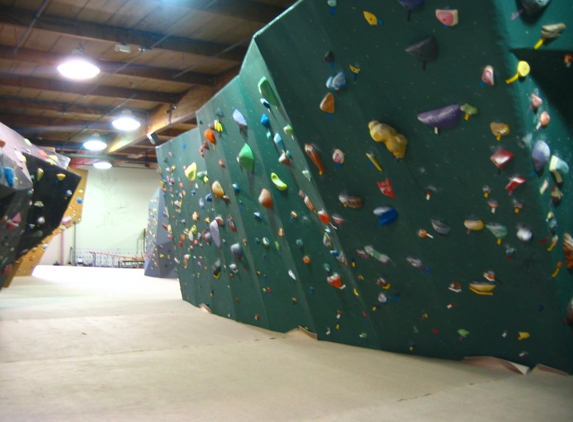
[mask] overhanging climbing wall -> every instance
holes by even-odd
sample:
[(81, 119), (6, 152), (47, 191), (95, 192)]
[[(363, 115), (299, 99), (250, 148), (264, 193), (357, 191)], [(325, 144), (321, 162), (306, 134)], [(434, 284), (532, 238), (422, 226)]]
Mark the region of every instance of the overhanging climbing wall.
[[(517, 13), (521, 2), (456, 0), (436, 16), (436, 4), (424, 6), (422, 1), (344, 3), (332, 8), (322, 1), (302, 1), (255, 36), (239, 76), (198, 112), (199, 128), (158, 149), (178, 260), (184, 298), (197, 305), (205, 302), (215, 313), (282, 332), (301, 325), (322, 339), (393, 351), (456, 359), (478, 355), (491, 355), (532, 366), (541, 363), (573, 373), (572, 299), (573, 285), (567, 266), (573, 265), (573, 245), (562, 246), (572, 228), (568, 204), (573, 106), (563, 93), (572, 90), (572, 70), (562, 61), (573, 45), (570, 31), (534, 50), (543, 26), (573, 18), (571, 5), (556, 1), (534, 14)], [(535, 110), (530, 108), (531, 93), (544, 100)], [(190, 180), (196, 173), (184, 170), (194, 162), (202, 177)], [(410, 11), (400, 4), (422, 6)]]
[(46, 237), (62, 224), (66, 223), (62, 218), (79, 183), (80, 176), (66, 169), (70, 159), (55, 153), (49, 153), (31, 144), (17, 133), (0, 123), (0, 288), (14, 276), (13, 265), (16, 260), (38, 245)]
[(176, 263), (173, 254), (173, 248), (172, 235), (170, 232), (168, 216), (166, 210), (164, 196), (161, 189), (157, 189), (150, 201), (148, 209), (148, 223), (145, 238), (145, 244), (146, 252), (144, 266), (144, 274), (151, 277), (170, 278), (177, 278), (175, 267)]
[(60, 234), (69, 229), (75, 228), (76, 225), (81, 223), (85, 194), (88, 176), (88, 171), (79, 169), (67, 169), (71, 172), (81, 177), (78, 185), (74, 193), (62, 218), (61, 225), (48, 236), (42, 240), (40, 244), (32, 249), (18, 260), (19, 264), (13, 268), (15, 276), (27, 276), (31, 275), (36, 267), (42, 259), (44, 252), (55, 237)]

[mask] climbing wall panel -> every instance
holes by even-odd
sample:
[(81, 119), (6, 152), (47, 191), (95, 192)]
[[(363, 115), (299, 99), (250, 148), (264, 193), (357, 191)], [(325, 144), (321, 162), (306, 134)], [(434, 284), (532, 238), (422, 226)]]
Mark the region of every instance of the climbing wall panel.
[(72, 228), (81, 222), (86, 187), (88, 175), (88, 171), (79, 169), (68, 169), (73, 173), (79, 175), (81, 179), (70, 201), (62, 219), (62, 224), (49, 236), (44, 239), (35, 247), (18, 260), (20, 262), (14, 268), (16, 276), (31, 276), (35, 268), (40, 262), (43, 256), (44, 251), (48, 248), (48, 246), (57, 235), (61, 234), (66, 230)]
[(145, 239), (146, 254), (144, 264), (144, 273), (146, 276), (163, 278), (178, 278), (175, 270), (176, 262), (174, 261), (172, 235), (169, 231), (169, 222), (163, 193), (161, 189), (158, 189), (153, 196), (150, 201), (148, 209), (148, 222)]
[(58, 154), (47, 152), (33, 145), (5, 125), (0, 124), (0, 237), (1, 241), (0, 254), (0, 287), (9, 283), (16, 272), (12, 270), (14, 262), (39, 244), (57, 228), (68, 223), (72, 218), (62, 218), (80, 181), (80, 176), (66, 169), (70, 160)]
[[(573, 285), (563, 247), (565, 233), (572, 230), (567, 206), (570, 180), (566, 164), (571, 158), (571, 103), (561, 94), (571, 83), (570, 69), (563, 62), (563, 52), (573, 49), (570, 38), (558, 38), (535, 50), (532, 43), (514, 45), (515, 31), (534, 31), (566, 15), (567, 4), (552, 2), (537, 20), (513, 15), (518, 9), (497, 1), (448, 3), (449, 9), (437, 13), (433, 5), (400, 1), (343, 3), (331, 8), (325, 2), (308, 0), (298, 4), (255, 36), (239, 75), (198, 112), (200, 138), (195, 145), (204, 160), (213, 197), (209, 218), (232, 216), (238, 232), (220, 228), (222, 247), (204, 244), (202, 249), (219, 257), (230, 294), (235, 313), (216, 312), (250, 323), (282, 331), (301, 324), (322, 339), (400, 352), (456, 359), (476, 355), (490, 355), (532, 366), (541, 362), (573, 373), (572, 307)], [(546, 164), (534, 169), (531, 151), (543, 140), (555, 158), (552, 173)], [(264, 188), (272, 197), (272, 207), (266, 208), (257, 199)], [(546, 100), (536, 111), (529, 108), (532, 92)], [(238, 262), (228, 247), (239, 242), (243, 257)], [(243, 149), (246, 144), (252, 152), (253, 167)], [(238, 265), (238, 274), (227, 271), (232, 262)], [(227, 199), (215, 197), (220, 185)], [(412, 11), (401, 5), (423, 5)], [(552, 116), (548, 125), (543, 111)], [(528, 61), (528, 72), (519, 61)]]

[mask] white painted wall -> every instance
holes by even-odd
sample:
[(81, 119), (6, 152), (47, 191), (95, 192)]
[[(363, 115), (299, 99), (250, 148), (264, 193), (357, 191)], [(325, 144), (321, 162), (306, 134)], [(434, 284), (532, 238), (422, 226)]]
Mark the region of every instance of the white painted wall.
[[(83, 209), (82, 222), (76, 226), (76, 245), (78, 249), (91, 248), (95, 250), (108, 249), (136, 249), (141, 238), (143, 230), (147, 227), (148, 211), (149, 202), (159, 185), (160, 178), (155, 169), (146, 169), (112, 168), (108, 170), (98, 170), (94, 168), (89, 170)], [(74, 228), (70, 228), (61, 235), (54, 238), (41, 260), (41, 264), (51, 265), (56, 261), (61, 262), (61, 241), (62, 235), (64, 240), (64, 264), (69, 258), (69, 250), (73, 243), (73, 232)]]

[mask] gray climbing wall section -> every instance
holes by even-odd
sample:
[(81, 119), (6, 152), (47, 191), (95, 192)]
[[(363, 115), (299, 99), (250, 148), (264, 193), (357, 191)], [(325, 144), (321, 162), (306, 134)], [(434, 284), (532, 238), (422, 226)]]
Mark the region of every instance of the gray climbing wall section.
[[(454, 27), (451, 10), (437, 16), (433, 4), (409, 11), (397, 1), (338, 4), (333, 10), (323, 1), (302, 1), (254, 37), (240, 74), (198, 112), (199, 128), (158, 149), (184, 298), (197, 305), (206, 303), (215, 313), (281, 332), (302, 325), (321, 339), (399, 352), (456, 359), (486, 354), (532, 366), (541, 363), (573, 373), (572, 305), (573, 285), (567, 266), (573, 266), (573, 248), (562, 247), (566, 232), (571, 232), (568, 204), (572, 105), (560, 92), (571, 85), (571, 71), (563, 62), (563, 53), (573, 48), (569, 35), (534, 49), (541, 26), (571, 15), (570, 5), (553, 2), (537, 16), (512, 16), (520, 3), (449, 1), (449, 8), (458, 10), (459, 22)], [(558, 169), (550, 173), (548, 165), (534, 169), (531, 152), (538, 141), (545, 141)], [(520, 60), (530, 63), (531, 72), (508, 84)], [(207, 175), (190, 182), (183, 169), (193, 163)], [(523, 45), (514, 45), (515, 31), (535, 34)], [(532, 92), (546, 100), (537, 110), (528, 109)], [(405, 50), (423, 40), (429, 48), (410, 55)], [(493, 69), (494, 85), (482, 82), (484, 71)], [(551, 123), (542, 127), (542, 112), (550, 113)], [(262, 191), (267, 190), (272, 200), (258, 201)], [(318, 107), (329, 92), (331, 104)], [(198, 221), (189, 221), (194, 211), (200, 214)], [(260, 89), (263, 76), (269, 83)]]
[(159, 188), (155, 193), (150, 201), (148, 209), (148, 224), (145, 237), (146, 253), (144, 264), (144, 273), (146, 276), (163, 278), (177, 278), (176, 267), (176, 263), (174, 259), (173, 250), (172, 234), (170, 230), (167, 211), (165, 204), (163, 192)]

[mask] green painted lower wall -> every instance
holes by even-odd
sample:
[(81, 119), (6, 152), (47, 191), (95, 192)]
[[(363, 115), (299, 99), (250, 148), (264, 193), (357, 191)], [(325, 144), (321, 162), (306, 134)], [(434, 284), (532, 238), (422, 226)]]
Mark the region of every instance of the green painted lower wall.
[[(196, 305), (206, 304), (217, 314), (262, 327), (284, 332), (302, 325), (321, 339), (392, 351), (455, 359), (478, 355), (490, 355), (532, 366), (541, 363), (573, 373), (573, 335), (563, 320), (573, 292), (571, 273), (566, 270), (562, 241), (564, 232), (572, 232), (569, 206), (569, 175), (558, 186), (564, 195), (560, 205), (551, 202), (550, 192), (555, 180), (547, 168), (534, 174), (530, 149), (537, 140), (545, 140), (557, 157), (571, 161), (572, 103), (563, 93), (571, 86), (571, 70), (562, 63), (561, 52), (573, 47), (567, 38), (553, 42), (550, 49), (512, 48), (510, 32), (518, 30), (498, 1), (472, 2), (453, 0), (448, 5), (459, 10), (459, 25), (447, 28), (435, 18), (432, 4), (410, 14), (397, 1), (338, 4), (333, 15), (324, 1), (302, 1), (254, 37), (240, 74), (198, 112), (199, 128), (157, 148), (178, 261), (183, 298)], [(465, 102), (479, 108), (479, 113), (438, 134), (417, 119), (418, 113)], [(405, 157), (398, 159), (369, 135), (368, 124), (373, 119), (392, 126), (409, 140)], [(408, 46), (432, 34), (440, 49), (438, 60), (424, 64), (404, 52)], [(328, 90), (324, 82), (342, 69), (348, 75), (348, 86), (334, 93), (335, 113), (330, 117), (318, 107)], [(221, 247), (186, 235), (194, 223), (201, 233), (217, 215), (222, 218)], [(468, 232), (463, 222), (469, 219), (505, 225), (509, 235), (499, 243), (489, 229)], [(267, 76), (280, 104), (269, 109), (261, 103), (258, 82)], [(392, 207), (400, 214), (394, 223), (381, 226), (374, 212), (378, 207)], [(208, 183), (187, 180), (183, 169), (194, 161), (209, 177)], [(246, 143), (253, 151), (254, 169), (251, 173), (238, 165), (237, 156)], [(519, 60), (528, 60), (532, 73), (512, 84), (506, 84)], [(485, 273), (494, 272), (491, 295), (480, 295), (469, 289), (476, 282), (486, 282)], [(502, 147), (515, 155), (501, 171), (489, 158)], [(278, 132), (292, 159), (289, 166), (279, 163), (280, 153), (272, 139)], [(313, 144), (325, 166), (323, 175), (304, 152), (305, 144)], [(490, 122), (508, 123), (512, 133), (498, 141), (490, 129)], [(338, 198), (342, 194), (363, 198), (361, 209), (346, 208)], [(530, 93), (537, 92), (546, 102), (536, 113), (528, 109)], [(494, 86), (481, 85), (481, 74), (486, 65), (494, 66)], [(204, 132), (217, 121), (223, 124), (214, 144), (206, 140)], [(228, 197), (204, 200), (217, 180)], [(257, 202), (262, 189), (270, 191), (274, 206), (269, 210)], [(551, 122), (545, 129), (535, 130), (542, 110), (551, 113)], [(377, 183), (390, 179), (396, 198), (383, 195)], [(515, 175), (527, 180), (510, 195), (505, 187)], [(442, 236), (433, 229), (432, 219), (448, 224), (452, 232)], [(518, 229), (526, 227), (534, 235), (528, 243), (517, 238)], [(364, 253), (370, 247), (389, 257), (384, 263)], [(289, 187), (280, 192), (269, 178), (273, 172)], [(371, 27), (362, 12), (371, 12), (384, 23)], [(342, 223), (324, 224), (316, 211), (321, 210)], [(245, 117), (248, 126), (241, 128), (232, 118), (236, 109)], [(334, 288), (326, 279), (337, 272), (344, 288)], [(336, 148), (344, 153), (344, 163), (336, 164), (331, 157)], [(234, 258), (230, 246), (240, 244), (243, 259)], [(373, 154), (384, 171), (379, 171), (366, 156)], [(260, 123), (263, 112), (269, 117), (270, 130)], [(212, 267), (219, 260), (221, 275), (215, 279)], [(328, 50), (335, 54), (332, 65), (323, 59)], [(285, 125), (294, 127), (294, 137), (283, 132)], [(305, 195), (315, 206), (314, 212), (304, 204)], [(554, 235), (559, 236), (558, 245), (548, 250)], [(226, 217), (231, 216), (237, 231), (231, 231)], [(355, 78), (349, 65), (361, 68)], [(419, 237), (420, 228), (433, 237)], [(201, 213), (198, 222), (192, 220), (193, 212)], [(499, 204), (493, 214), (490, 200)], [(546, 180), (550, 187), (539, 193)]]

